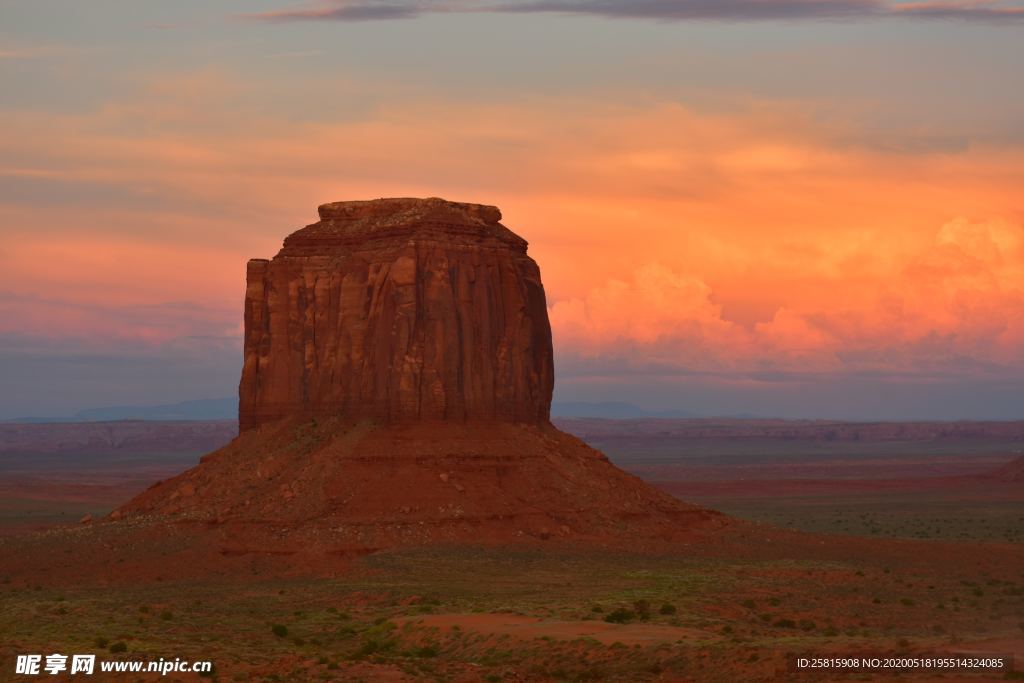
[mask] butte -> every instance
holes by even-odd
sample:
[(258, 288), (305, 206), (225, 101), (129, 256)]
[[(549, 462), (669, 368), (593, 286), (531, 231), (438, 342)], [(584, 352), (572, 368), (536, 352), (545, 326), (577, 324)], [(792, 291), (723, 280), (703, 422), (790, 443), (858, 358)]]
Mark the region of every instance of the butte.
[(274, 259), (248, 262), (245, 302), (244, 364), (240, 383), (239, 434), (230, 444), (203, 457), (196, 467), (150, 488), (110, 515), (121, 522), (159, 521), (217, 531), (223, 552), (294, 552), (311, 545), (325, 552), (344, 553), (441, 542), (498, 543), (522, 541), (629, 542), (680, 540), (696, 530), (724, 525), (722, 515), (681, 502), (613, 466), (604, 455), (553, 426), (549, 419), (554, 377), (551, 333), (539, 267), (527, 253), (527, 242), (502, 225), (497, 207), (429, 199), (397, 199), (329, 203), (319, 207), (320, 221), (290, 234)]

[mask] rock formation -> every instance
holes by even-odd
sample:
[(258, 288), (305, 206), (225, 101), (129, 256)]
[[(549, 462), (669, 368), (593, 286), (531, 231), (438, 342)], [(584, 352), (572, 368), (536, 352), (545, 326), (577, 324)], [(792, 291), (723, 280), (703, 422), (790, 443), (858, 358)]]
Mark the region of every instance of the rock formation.
[(427, 419), (458, 420), (474, 419), (537, 423), (548, 420), (553, 383), (551, 336), (538, 266), (526, 253), (527, 243), (500, 224), (498, 208), (432, 199), (383, 199), (374, 201), (340, 202), (319, 206), (320, 221), (288, 236), (280, 253), (271, 261), (256, 259), (248, 263), (245, 308), (245, 358), (240, 390), (240, 427), (243, 431), (287, 416), (372, 418), (387, 422)]
[(112, 515), (116, 519), (166, 519), (220, 531), (225, 553), (292, 552), (309, 546), (340, 552), (443, 540), (476, 542), (558, 538), (616, 540), (671, 539), (700, 527), (724, 523), (720, 515), (682, 503), (614, 467), (602, 454), (552, 426), (548, 418), (553, 384), (551, 335), (538, 266), (527, 254), (527, 243), (500, 224), (498, 208), (432, 199), (385, 199), (321, 205), (319, 222), (291, 234), (275, 259), (249, 261), (245, 305), (245, 357), (240, 389), (240, 435), (232, 443), (204, 457), (198, 467), (152, 487)]
[(1014, 460), (998, 468), (988, 476), (1000, 481), (1009, 482), (1024, 482), (1024, 457), (1019, 457)]

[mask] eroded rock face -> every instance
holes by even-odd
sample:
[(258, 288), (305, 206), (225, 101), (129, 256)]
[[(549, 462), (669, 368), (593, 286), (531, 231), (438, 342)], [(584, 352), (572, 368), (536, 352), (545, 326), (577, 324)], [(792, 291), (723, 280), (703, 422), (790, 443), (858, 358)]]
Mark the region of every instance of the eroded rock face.
[(245, 356), (240, 388), (240, 429), (245, 430), (289, 416), (371, 418), (387, 423), (422, 420), (477, 420), (528, 423), (547, 423), (553, 385), (551, 334), (538, 266), (527, 254), (527, 242), (500, 224), (501, 213), (496, 207), (457, 203), (434, 198), (339, 202), (319, 206), (320, 221), (290, 235), (273, 260), (254, 259), (248, 263), (245, 308)]
[(724, 525), (722, 516), (679, 501), (615, 467), (601, 453), (552, 426), (548, 419), (553, 382), (551, 336), (538, 266), (526, 253), (526, 242), (502, 226), (497, 208), (431, 199), (391, 199), (320, 206), (321, 221), (291, 235), (275, 259), (250, 261), (245, 308), (245, 361), (240, 388), (240, 435), (228, 445), (203, 457), (197, 467), (157, 483), (111, 514), (109, 523), (129, 525), (134, 540), (147, 528), (176, 538), (196, 556), (207, 547), (228, 558), (276, 554), (323, 569), (334, 566), (339, 556), (434, 542), (509, 543), (556, 540), (627, 544), (672, 542)]

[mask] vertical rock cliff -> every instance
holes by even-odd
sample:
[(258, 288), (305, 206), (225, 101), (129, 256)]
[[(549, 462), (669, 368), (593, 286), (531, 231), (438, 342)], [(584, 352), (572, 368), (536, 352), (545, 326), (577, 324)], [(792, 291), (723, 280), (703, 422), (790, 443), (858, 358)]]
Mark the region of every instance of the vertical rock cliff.
[(289, 235), (276, 258), (249, 261), (245, 305), (245, 356), (240, 388), (240, 435), (230, 444), (204, 457), (197, 467), (150, 488), (111, 515), (136, 521), (162, 520), (215, 535), (223, 553), (235, 557), (252, 553), (345, 552), (439, 541), (479, 543), (558, 538), (636, 543), (643, 539), (674, 539), (698, 526), (722, 523), (719, 515), (680, 502), (614, 467), (602, 454), (548, 422), (553, 383), (551, 334), (538, 266), (526, 253), (526, 242), (501, 225), (497, 208), (432, 199), (382, 199), (321, 205), (319, 222)]
[(388, 423), (422, 419), (504, 421), (536, 424), (548, 420), (553, 384), (551, 336), (538, 266), (527, 254), (527, 242), (500, 224), (501, 213), (496, 207), (450, 202), (439, 199), (384, 199), (326, 204), (319, 207), (320, 221), (290, 235), (276, 258), (250, 260), (247, 271), (244, 366), (240, 386), (240, 426), (242, 431), (289, 416), (372, 418)]

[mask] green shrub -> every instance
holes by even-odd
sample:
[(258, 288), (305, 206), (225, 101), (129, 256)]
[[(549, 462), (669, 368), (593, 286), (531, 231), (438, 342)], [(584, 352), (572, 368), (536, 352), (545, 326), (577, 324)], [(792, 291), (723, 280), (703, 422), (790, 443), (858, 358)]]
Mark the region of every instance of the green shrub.
[(272, 634), (278, 637), (282, 638), (286, 637), (288, 633), (288, 627), (282, 624), (273, 624), (271, 628)]
[(659, 609), (659, 613), (663, 615), (671, 615), (676, 614), (677, 610), (676, 606), (668, 603), (664, 603)]
[(109, 651), (112, 653), (122, 653), (127, 651), (127, 647), (126, 643), (122, 641), (117, 641), (119, 642), (114, 643), (109, 646)]
[(627, 623), (633, 620), (636, 616), (633, 611), (625, 608), (617, 608), (604, 617), (604, 621), (610, 623)]
[(779, 628), (796, 628), (797, 626), (796, 622), (792, 619), (786, 618), (780, 618), (775, 621), (773, 625)]
[(415, 656), (422, 658), (432, 658), (438, 656), (439, 651), (437, 647), (433, 645), (427, 645), (418, 648), (415, 652)]
[(635, 612), (641, 620), (646, 620), (650, 617), (651, 609), (649, 601), (642, 599), (634, 602), (633, 607)]
[(364, 641), (364, 644), (354, 653), (353, 658), (360, 659), (379, 652), (391, 649), (395, 644), (394, 640), (379, 641), (374, 639)]

